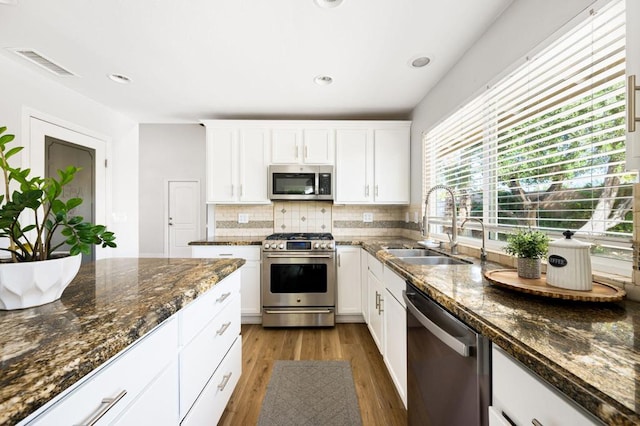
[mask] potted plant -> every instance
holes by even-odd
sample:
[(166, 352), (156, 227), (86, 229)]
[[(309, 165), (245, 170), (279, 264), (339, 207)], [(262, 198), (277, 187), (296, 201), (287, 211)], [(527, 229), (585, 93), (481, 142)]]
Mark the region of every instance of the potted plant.
[[(81, 253), (89, 253), (92, 244), (104, 247), (116, 247), (114, 234), (104, 226), (84, 222), (82, 217), (73, 215), (73, 209), (84, 201), (80, 198), (72, 198), (66, 201), (61, 200), (64, 187), (72, 181), (79, 168), (72, 166), (58, 171), (58, 178), (49, 177), (45, 178), (30, 176), (30, 169), (13, 168), (7, 161), (24, 148), (19, 146), (9, 148), (9, 143), (15, 139), (14, 135), (5, 133), (7, 127), (0, 127), (0, 168), (4, 182), (4, 193), (0, 193), (0, 250), (10, 254), (0, 262), (0, 309), (16, 309), (39, 305), (57, 300), (77, 273), (81, 263)], [(55, 252), (65, 244), (69, 245), (69, 252)]]
[(533, 279), (540, 278), (541, 274), (541, 259), (546, 256), (548, 250), (549, 238), (544, 232), (528, 229), (526, 230), (521, 230), (515, 234), (512, 234), (507, 237), (507, 245), (504, 250), (505, 252), (518, 258), (518, 276), (524, 278)]

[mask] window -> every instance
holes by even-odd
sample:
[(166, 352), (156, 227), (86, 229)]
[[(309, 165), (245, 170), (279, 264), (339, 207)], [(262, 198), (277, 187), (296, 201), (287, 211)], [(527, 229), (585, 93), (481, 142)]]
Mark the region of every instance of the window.
[[(632, 213), (632, 186), (637, 180), (637, 173), (625, 171), (625, 18), (624, 1), (612, 1), (590, 15), (576, 26), (469, 102), (424, 135), (425, 160), (423, 194), (435, 185), (445, 185), (453, 188), (457, 196), (459, 219), (470, 216), (482, 218), (489, 232), (489, 240), (500, 241), (517, 228), (530, 227), (545, 230), (553, 237), (568, 229), (577, 231), (577, 236), (594, 244), (591, 254), (631, 259)], [(450, 210), (444, 191), (436, 191), (431, 196), (428, 213), (431, 233), (442, 233), (447, 230), (442, 219)], [(472, 231), (466, 231), (466, 236), (479, 237)]]

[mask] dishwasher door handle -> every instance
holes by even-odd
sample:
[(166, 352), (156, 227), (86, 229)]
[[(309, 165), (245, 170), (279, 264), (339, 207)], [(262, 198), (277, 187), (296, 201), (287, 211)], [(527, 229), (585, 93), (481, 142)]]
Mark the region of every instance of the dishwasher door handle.
[(402, 290), (402, 295), (408, 310), (413, 314), (420, 323), (436, 337), (442, 342), (452, 349), (461, 356), (466, 357), (470, 357), (470, 345), (467, 344), (457, 339), (442, 329), (428, 318), (421, 312), (416, 307), (407, 296), (406, 290)]

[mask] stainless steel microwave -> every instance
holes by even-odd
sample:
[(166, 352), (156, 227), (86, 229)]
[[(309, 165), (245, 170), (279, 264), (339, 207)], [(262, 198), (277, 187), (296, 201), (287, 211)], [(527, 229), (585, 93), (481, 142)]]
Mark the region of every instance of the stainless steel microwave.
[(333, 166), (322, 165), (318, 166), (306, 165), (269, 165), (268, 188), (270, 200), (333, 200), (335, 189), (334, 190)]

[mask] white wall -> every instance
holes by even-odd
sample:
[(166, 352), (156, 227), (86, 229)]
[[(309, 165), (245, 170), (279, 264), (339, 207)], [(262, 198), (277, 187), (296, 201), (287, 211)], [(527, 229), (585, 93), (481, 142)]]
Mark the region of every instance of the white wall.
[(422, 161), (422, 153), (421, 138), (422, 132), (429, 129), (482, 89), (490, 82), (506, 70), (524, 61), (526, 54), (551, 36), (575, 16), (596, 1), (594, 0), (515, 0), (475, 44), (466, 53), (438, 84), (434, 87), (416, 107), (412, 113), (411, 154), (412, 185), (411, 192), (412, 203), (421, 203)]
[(139, 232), (141, 256), (156, 257), (164, 257), (166, 223), (164, 216), (166, 197), (166, 180), (199, 180), (201, 187), (201, 237), (205, 236), (205, 176), (206, 135), (205, 128), (198, 124), (141, 124), (140, 129), (140, 169), (139, 173), (140, 191), (140, 223)]
[[(28, 136), (28, 123), (26, 119), (28, 111), (35, 111), (103, 137), (107, 140), (107, 156), (110, 168), (107, 174), (107, 227), (115, 232), (118, 248), (104, 251), (104, 255), (110, 257), (134, 257), (138, 255), (138, 127), (137, 123), (123, 115), (92, 100), (66, 88), (54, 81), (55, 77), (46, 77), (0, 55), (0, 125), (8, 128), (7, 132), (16, 135), (16, 142), (23, 144)], [(28, 166), (25, 159), (23, 167)]]

